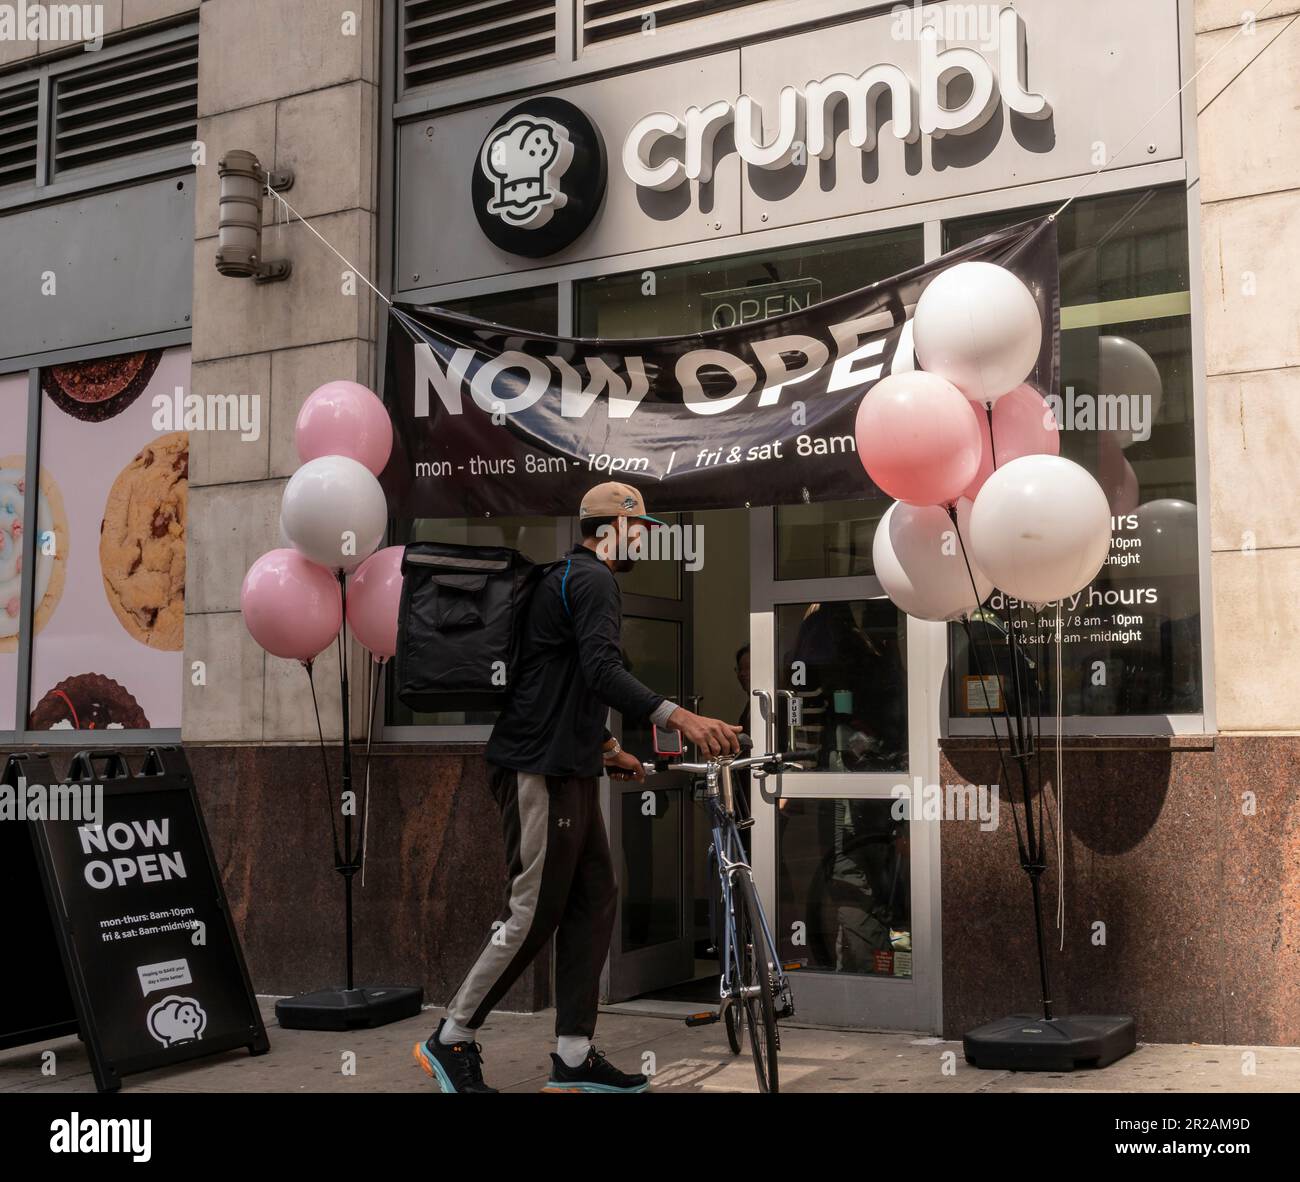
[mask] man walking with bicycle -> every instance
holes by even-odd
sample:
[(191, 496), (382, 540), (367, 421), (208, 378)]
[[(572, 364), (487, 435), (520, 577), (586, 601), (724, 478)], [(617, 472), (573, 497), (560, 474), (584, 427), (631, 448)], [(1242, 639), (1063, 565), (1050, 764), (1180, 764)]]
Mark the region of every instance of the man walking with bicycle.
[(622, 1073), (592, 1046), (597, 1010), (599, 978), (609, 946), (617, 898), (616, 879), (598, 799), (601, 770), (619, 778), (645, 778), (641, 761), (621, 748), (604, 725), (608, 710), (678, 730), (706, 756), (738, 752), (739, 727), (685, 710), (643, 685), (623, 666), (621, 593), (614, 575), (631, 569), (635, 554), (649, 552), (641, 533), (660, 522), (647, 516), (640, 492), (628, 485), (610, 481), (586, 493), (578, 510), (583, 540), (539, 582), (527, 611), (514, 689), (493, 730), (486, 750), (492, 791), (502, 815), (509, 880), (504, 910), (432, 1035), (414, 1048), (417, 1062), (449, 1092), (496, 1092), (482, 1078), (482, 1052), (474, 1033), (551, 937), (556, 936), (556, 1036), (548, 1091), (639, 1092), (649, 1086), (645, 1075)]

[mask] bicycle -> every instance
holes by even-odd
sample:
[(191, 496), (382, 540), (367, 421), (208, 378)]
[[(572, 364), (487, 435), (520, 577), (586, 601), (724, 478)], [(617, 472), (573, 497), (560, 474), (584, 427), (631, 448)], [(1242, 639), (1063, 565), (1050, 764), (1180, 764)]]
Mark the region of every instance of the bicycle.
[[(818, 761), (816, 750), (742, 757), (722, 755), (703, 762), (673, 762), (663, 759), (644, 765), (648, 774), (675, 772), (705, 777), (702, 797), (709, 814), (721, 896), (722, 939), (718, 1010), (686, 1018), (687, 1026), (701, 1026), (724, 1021), (732, 1053), (740, 1054), (747, 1028), (760, 1092), (779, 1092), (778, 1058), (780, 1043), (777, 1021), (794, 1016), (792, 992), (753, 879), (739, 831), (752, 825), (752, 818), (737, 817), (733, 773), (748, 769), (756, 781)], [(740, 735), (742, 751), (753, 746), (748, 736)]]

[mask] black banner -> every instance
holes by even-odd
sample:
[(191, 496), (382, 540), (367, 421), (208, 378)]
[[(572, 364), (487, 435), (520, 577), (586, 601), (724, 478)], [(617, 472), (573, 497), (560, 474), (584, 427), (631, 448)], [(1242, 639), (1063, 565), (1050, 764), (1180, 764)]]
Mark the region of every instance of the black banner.
[(603, 480), (620, 479), (641, 489), (652, 512), (812, 502), (862, 497), (873, 490), (855, 455), (854, 422), (862, 395), (882, 377), (914, 362), (898, 345), (923, 289), (938, 273), (959, 261), (997, 262), (1020, 276), (1038, 300), (1045, 328), (1042, 354), (1029, 381), (1044, 394), (1056, 393), (1059, 360), (1059, 281), (1055, 222), (1042, 219), (990, 235), (924, 266), (785, 316), (685, 336), (621, 340), (554, 337), (499, 326), (431, 307), (395, 305), (390, 312), (385, 397), (396, 428), (393, 454), (382, 478), (393, 516), (572, 515), (586, 489)]

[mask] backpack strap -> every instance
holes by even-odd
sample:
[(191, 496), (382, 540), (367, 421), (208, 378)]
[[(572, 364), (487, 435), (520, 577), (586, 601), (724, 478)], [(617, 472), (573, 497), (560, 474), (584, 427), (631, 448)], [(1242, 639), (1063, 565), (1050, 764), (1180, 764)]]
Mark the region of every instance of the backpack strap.
[(570, 556), (566, 563), (565, 570), (561, 582), (561, 598), (565, 613), (572, 620), (572, 613), (567, 598), (567, 579), (571, 569), (572, 559)]

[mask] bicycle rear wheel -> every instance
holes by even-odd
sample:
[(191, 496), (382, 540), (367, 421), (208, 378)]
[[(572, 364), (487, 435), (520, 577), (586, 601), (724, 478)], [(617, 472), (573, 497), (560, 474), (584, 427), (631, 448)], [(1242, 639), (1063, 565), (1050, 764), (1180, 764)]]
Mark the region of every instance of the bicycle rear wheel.
[(738, 947), (734, 950), (735, 968), (739, 985), (745, 991), (740, 1004), (748, 1030), (758, 1084), (761, 1092), (777, 1093), (779, 1089), (778, 1060), (779, 1041), (775, 1013), (773, 983), (777, 968), (770, 958), (760, 919), (757, 895), (748, 871), (738, 868), (732, 882)]

